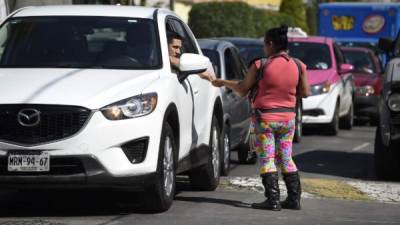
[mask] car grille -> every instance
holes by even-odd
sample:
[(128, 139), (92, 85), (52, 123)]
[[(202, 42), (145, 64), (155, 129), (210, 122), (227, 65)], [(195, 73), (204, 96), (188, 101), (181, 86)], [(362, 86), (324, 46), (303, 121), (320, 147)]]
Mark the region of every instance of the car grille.
[(400, 113), (392, 113), (391, 118), (391, 123), (394, 124), (399, 125), (400, 123)]
[[(53, 141), (69, 137), (77, 133), (84, 125), (92, 113), (90, 110), (82, 107), (72, 106), (42, 105), (27, 105), (0, 105), (0, 140), (8, 142), (30, 145)], [(40, 116), (40, 120), (36, 125), (37, 117), (28, 118), (21, 116), (21, 112), (26, 115), (33, 115), (33, 112), (39, 112)]]

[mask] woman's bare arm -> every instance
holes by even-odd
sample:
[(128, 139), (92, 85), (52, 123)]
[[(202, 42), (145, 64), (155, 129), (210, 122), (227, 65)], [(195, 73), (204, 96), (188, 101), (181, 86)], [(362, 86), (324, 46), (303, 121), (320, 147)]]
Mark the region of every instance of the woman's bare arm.
[(257, 70), (256, 66), (253, 63), (245, 77), (242, 81), (227, 80), (217, 79), (213, 81), (212, 80), (212, 84), (217, 87), (225, 86), (231, 89), (236, 92), (241, 96), (244, 97), (242, 96), (248, 95), (247, 94), (253, 85), (256, 80), (256, 76)]

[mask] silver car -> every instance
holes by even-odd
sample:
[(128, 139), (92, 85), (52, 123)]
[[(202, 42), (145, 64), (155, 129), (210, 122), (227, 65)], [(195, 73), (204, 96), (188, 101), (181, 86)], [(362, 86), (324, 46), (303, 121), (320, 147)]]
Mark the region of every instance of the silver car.
[[(241, 97), (228, 88), (224, 87), (220, 89), (222, 93), (222, 102), (224, 114), (224, 124), (221, 137), (223, 138), (223, 157), (221, 157), (222, 161), (222, 175), (227, 175), (229, 171), (230, 159), (230, 149), (234, 149), (238, 151), (238, 158), (240, 163), (248, 163), (255, 162), (253, 153), (250, 150), (248, 141), (249, 137), (250, 123), (250, 115), (251, 111), (249, 102), (247, 98)], [(222, 79), (233, 80), (242, 80), (247, 72), (247, 68), (239, 53), (239, 50), (231, 43), (227, 41), (206, 39), (199, 39), (198, 42), (205, 56), (209, 57), (213, 65), (217, 77)]]

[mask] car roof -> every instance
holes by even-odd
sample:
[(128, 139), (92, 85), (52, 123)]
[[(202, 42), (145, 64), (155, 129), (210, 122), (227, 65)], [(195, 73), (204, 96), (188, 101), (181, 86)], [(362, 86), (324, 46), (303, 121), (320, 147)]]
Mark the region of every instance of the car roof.
[(264, 44), (262, 40), (261, 39), (253, 38), (235, 37), (221, 37), (217, 38), (213, 38), (219, 40), (223, 40), (228, 41), (234, 44), (241, 45), (262, 45)]
[(229, 42), (224, 40), (206, 39), (197, 39), (197, 40), (199, 44), (202, 49), (217, 50), (225, 46), (230, 47), (234, 46), (233, 44)]
[[(106, 5), (53, 5), (51, 6), (43, 6), (27, 7), (17, 10), (13, 16), (14, 17), (20, 17), (43, 16), (93, 16), (116, 17), (144, 18), (152, 19), (157, 9), (153, 8), (134, 6), (128, 6)], [(166, 9), (162, 9), (160, 10), (166, 11)]]
[(355, 51), (369, 53), (374, 53), (374, 51), (372, 49), (364, 47), (353, 47), (341, 46), (340, 48), (344, 51)]
[(295, 37), (289, 38), (289, 42), (301, 42), (318, 43), (323, 43), (328, 44), (333, 43), (334, 40), (332, 38), (320, 36), (310, 36), (306, 37)]

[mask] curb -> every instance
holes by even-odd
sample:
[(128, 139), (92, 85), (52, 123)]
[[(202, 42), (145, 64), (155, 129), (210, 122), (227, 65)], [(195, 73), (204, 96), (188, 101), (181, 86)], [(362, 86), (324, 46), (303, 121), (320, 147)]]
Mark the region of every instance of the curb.
[[(388, 203), (395, 203), (400, 204), (400, 184), (398, 183), (377, 182), (369, 181), (351, 181), (327, 179), (318, 179), (305, 178), (301, 179), (302, 187), (302, 197), (307, 198), (328, 198), (352, 200), (367, 201), (374, 201)], [(221, 180), (220, 187), (229, 189), (249, 191), (264, 193), (264, 188), (258, 175), (254, 177), (222, 177)], [(279, 185), (283, 197), (286, 195), (286, 188), (284, 182), (280, 179)]]

